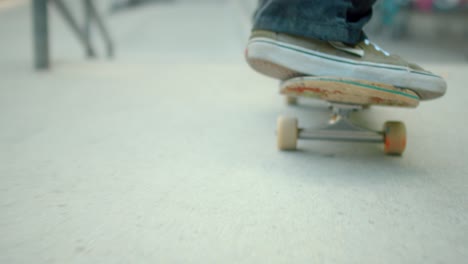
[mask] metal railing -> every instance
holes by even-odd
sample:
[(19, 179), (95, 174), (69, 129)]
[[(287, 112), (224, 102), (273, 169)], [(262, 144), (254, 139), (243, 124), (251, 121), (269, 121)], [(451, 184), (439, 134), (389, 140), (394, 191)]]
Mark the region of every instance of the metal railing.
[(48, 3), (51, 2), (57, 9), (83, 46), (88, 57), (95, 57), (96, 53), (91, 41), (91, 30), (92, 22), (95, 23), (105, 43), (107, 55), (109, 57), (113, 57), (114, 53), (114, 47), (113, 42), (101, 16), (98, 12), (94, 4), (93, 0), (82, 0), (85, 17), (83, 26), (80, 26), (68, 7), (63, 0), (32, 0), (33, 31), (34, 53), (34, 67), (37, 69), (48, 69), (50, 66), (50, 57), (48, 19)]

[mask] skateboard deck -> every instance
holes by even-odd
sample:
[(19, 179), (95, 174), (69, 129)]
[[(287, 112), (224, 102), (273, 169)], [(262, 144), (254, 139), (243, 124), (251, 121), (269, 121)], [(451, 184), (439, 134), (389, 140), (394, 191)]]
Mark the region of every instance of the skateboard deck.
[(399, 88), (386, 84), (361, 80), (357, 80), (333, 77), (298, 77), (283, 82), (280, 89), (282, 94), (295, 97), (307, 97), (314, 98), (331, 102), (336, 102), (360, 105), (380, 105), (406, 107), (417, 107), (419, 103), (419, 98), (416, 93), (408, 89)]
[(277, 127), (277, 145), (280, 150), (296, 150), (298, 138), (305, 139), (340, 141), (356, 141), (361, 142), (384, 143), (384, 153), (391, 155), (401, 155), (406, 147), (406, 129), (404, 123), (397, 121), (386, 121), (382, 131), (375, 131), (355, 125), (350, 119), (350, 115), (371, 105), (406, 107), (415, 108), (419, 103), (419, 98), (416, 93), (408, 89), (400, 88), (381, 83), (328, 76), (322, 77), (297, 77), (282, 82), (280, 86), (281, 94), (286, 95), (288, 104), (295, 104), (298, 97), (304, 97), (313, 98), (329, 102), (332, 116), (329, 122), (322, 129), (315, 129), (299, 128), (297, 118), (282, 116), (278, 118)]

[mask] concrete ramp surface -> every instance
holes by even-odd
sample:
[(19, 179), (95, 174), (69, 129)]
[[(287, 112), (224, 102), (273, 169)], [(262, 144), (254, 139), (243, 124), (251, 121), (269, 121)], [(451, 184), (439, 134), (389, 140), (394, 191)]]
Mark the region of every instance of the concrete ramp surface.
[[(79, 46), (58, 18), (52, 17), (54, 57), (52, 71), (36, 72), (32, 70), (28, 24), (29, 8), (25, 5), (0, 12), (0, 35), (9, 37), (0, 48), (0, 263), (463, 263), (468, 257), (467, 194), (468, 186), (466, 104), (467, 63), (427, 63), (423, 65), (447, 77), (450, 91), (442, 99), (423, 103), (416, 109), (374, 107), (355, 117), (378, 130), (386, 120), (403, 120), (408, 128), (408, 147), (402, 158), (384, 156), (380, 145), (354, 143), (300, 142), (300, 150), (293, 152), (276, 151), (275, 122), (279, 114), (297, 115), (304, 125), (315, 126), (328, 119), (328, 108), (323, 102), (301, 101), (297, 107), (287, 107), (278, 92), (278, 82), (255, 74), (243, 61), (244, 31), (230, 2), (201, 1), (198, 7), (185, 1), (172, 4), (155, 4), (112, 15), (108, 21), (117, 42), (117, 56), (112, 62), (101, 58), (86, 61)], [(171, 23), (178, 29), (202, 26), (215, 32), (220, 38), (206, 39), (211, 35), (201, 30), (198, 39), (192, 31), (192, 41), (181, 41), (166, 28)], [(194, 14), (196, 8), (199, 19), (190, 24), (184, 19)], [(208, 17), (212, 15), (219, 19), (216, 25)], [(178, 22), (171, 20), (176, 12), (179, 16)], [(15, 32), (5, 24), (18, 26)]]

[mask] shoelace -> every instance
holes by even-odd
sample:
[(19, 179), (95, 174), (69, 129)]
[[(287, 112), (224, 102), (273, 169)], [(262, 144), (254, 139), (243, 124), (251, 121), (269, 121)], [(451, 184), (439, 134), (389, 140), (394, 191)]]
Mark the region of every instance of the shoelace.
[(386, 51), (381, 48), (376, 44), (372, 42), (367, 39), (364, 40), (365, 45), (370, 46), (368, 45), (372, 45), (376, 51), (382, 52), (385, 56), (390, 56), (390, 53)]

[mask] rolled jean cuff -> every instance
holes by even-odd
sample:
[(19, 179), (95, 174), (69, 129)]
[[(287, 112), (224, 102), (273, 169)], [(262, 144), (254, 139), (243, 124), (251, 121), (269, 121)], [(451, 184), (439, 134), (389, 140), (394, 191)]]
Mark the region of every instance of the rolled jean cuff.
[(309, 38), (318, 39), (326, 41), (337, 41), (352, 44), (356, 44), (364, 39), (365, 35), (362, 30), (350, 28), (344, 22), (342, 25), (338, 24), (316, 23), (311, 22), (303, 23), (293, 23), (285, 19), (272, 18), (264, 16), (256, 20), (252, 30), (267, 30), (280, 33), (284, 33)]

